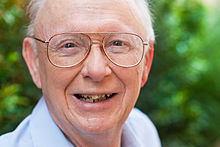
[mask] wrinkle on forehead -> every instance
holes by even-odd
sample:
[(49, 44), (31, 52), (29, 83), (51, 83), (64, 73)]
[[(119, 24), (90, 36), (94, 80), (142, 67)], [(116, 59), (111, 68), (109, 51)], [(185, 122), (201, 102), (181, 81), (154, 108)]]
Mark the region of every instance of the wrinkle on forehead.
[[(92, 20), (97, 20), (97, 22), (100, 20), (107, 20), (111, 21), (111, 18), (107, 16), (109, 15), (113, 16), (118, 19), (119, 19), (125, 23), (133, 24), (137, 23), (136, 17), (130, 7), (127, 0), (47, 0), (44, 6), (43, 6), (36, 19), (36, 30), (40, 30), (41, 36), (43, 36), (48, 39), (52, 35), (53, 35), (56, 29), (55, 27), (59, 25), (60, 33), (63, 32), (61, 31), (66, 32), (67, 31), (61, 29), (68, 29), (68, 27), (65, 27), (72, 24), (68, 22), (74, 21), (74, 24), (77, 24), (77, 19), (81, 17), (81, 21), (85, 16), (84, 22), (88, 22), (89, 25)], [(49, 30), (47, 29), (50, 28)]]
[[(113, 10), (117, 10), (117, 12), (122, 12), (122, 10), (128, 10), (128, 7), (127, 0), (47, 0), (44, 6), (42, 11), (47, 12), (51, 14), (55, 14), (57, 16), (61, 16), (61, 15), (66, 13), (67, 11), (71, 13), (84, 13), (89, 14), (88, 12), (97, 14), (102, 15), (100, 14), (110, 12)], [(131, 15), (130, 10), (129, 10), (127, 14), (127, 15)], [(126, 5), (125, 3), (126, 1)]]

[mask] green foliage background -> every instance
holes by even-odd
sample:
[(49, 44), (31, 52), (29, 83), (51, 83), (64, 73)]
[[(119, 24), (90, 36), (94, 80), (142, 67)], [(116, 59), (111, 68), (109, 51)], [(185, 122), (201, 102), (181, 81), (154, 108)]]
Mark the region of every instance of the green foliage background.
[[(220, 11), (213, 7), (209, 7), (195, 0), (151, 0), (150, 2), (153, 12), (155, 22), (154, 27), (156, 34), (155, 53), (154, 60), (148, 83), (142, 90), (137, 105), (140, 109), (150, 116), (157, 127), (164, 147), (197, 147), (217, 146), (216, 143), (220, 141), (220, 121), (219, 117), (220, 109), (220, 104), (219, 100), (220, 96), (220, 80), (219, 76), (220, 70), (220, 66), (219, 62), (220, 56), (220, 26)], [(0, 134), (13, 130), (25, 116), (29, 114), (42, 93), (35, 87), (28, 72), (21, 55), (22, 41), (25, 36), (26, 25), (29, 23), (25, 17), (25, 11), (26, 0), (0, 0)]]

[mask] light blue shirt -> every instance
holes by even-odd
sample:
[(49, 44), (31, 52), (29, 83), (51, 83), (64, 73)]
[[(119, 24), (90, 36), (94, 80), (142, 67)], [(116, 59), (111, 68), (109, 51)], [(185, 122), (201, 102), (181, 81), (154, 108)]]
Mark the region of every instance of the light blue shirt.
[[(74, 145), (66, 138), (62, 132), (55, 123), (51, 117), (49, 113), (45, 102), (43, 98), (41, 98), (31, 114), (24, 119), (16, 129), (12, 132), (0, 136), (0, 147), (74, 147)], [(150, 120), (146, 115), (136, 108), (134, 108), (127, 119), (123, 127), (122, 136), (122, 147), (159, 147), (161, 146), (157, 131), (153, 124)]]

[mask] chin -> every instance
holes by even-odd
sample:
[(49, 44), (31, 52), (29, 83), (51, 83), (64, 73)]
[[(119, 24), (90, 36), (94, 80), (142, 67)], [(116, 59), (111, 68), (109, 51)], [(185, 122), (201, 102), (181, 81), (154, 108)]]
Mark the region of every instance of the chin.
[(120, 125), (122, 128), (122, 124), (121, 121), (117, 118), (121, 118), (118, 116), (112, 116), (105, 114), (106, 115), (93, 114), (93, 116), (91, 116), (88, 114), (89, 115), (84, 115), (79, 118), (78, 117), (78, 120), (73, 119), (68, 121), (71, 122), (71, 123), (74, 128), (75, 126), (77, 130), (80, 130), (86, 133), (86, 132), (95, 133), (100, 133), (112, 130), (115, 128), (120, 128)]

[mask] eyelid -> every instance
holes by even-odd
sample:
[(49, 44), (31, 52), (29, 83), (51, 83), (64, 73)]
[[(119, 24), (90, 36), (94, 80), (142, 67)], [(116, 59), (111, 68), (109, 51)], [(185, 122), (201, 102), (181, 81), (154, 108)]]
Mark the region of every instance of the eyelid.
[(72, 41), (74, 40), (69, 39), (67, 40), (63, 40), (56, 44), (56, 46), (65, 46), (67, 44), (72, 44), (77, 45), (77, 42)]

